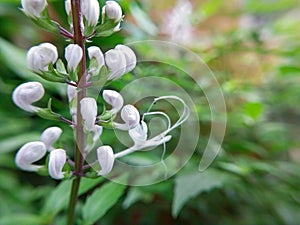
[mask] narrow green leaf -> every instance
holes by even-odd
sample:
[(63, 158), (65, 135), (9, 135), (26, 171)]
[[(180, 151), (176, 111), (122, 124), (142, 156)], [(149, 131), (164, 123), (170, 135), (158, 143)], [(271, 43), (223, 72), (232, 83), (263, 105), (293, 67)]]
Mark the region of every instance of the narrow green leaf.
[(29, 225), (27, 224), (34, 225), (43, 225), (48, 223), (45, 219), (39, 216), (30, 214), (19, 215), (17, 214), (11, 214), (13, 215), (9, 215), (1, 216), (0, 220), (0, 224), (5, 225), (17, 225), (15, 224), (22, 225)]
[(102, 186), (101, 188), (94, 191), (92, 195), (88, 197), (86, 202), (84, 206), (83, 207), (83, 220), (84, 220), (83, 224), (85, 225), (89, 225), (93, 224), (97, 221), (116, 203), (123, 193), (125, 189), (125, 186), (111, 182)]
[(172, 206), (172, 216), (177, 217), (180, 211), (185, 204), (192, 198), (196, 196), (205, 191), (209, 191), (214, 188), (220, 187), (228, 180), (228, 175), (222, 172), (212, 169), (208, 169), (203, 172), (189, 173), (185, 175), (179, 176), (176, 179), (175, 189), (175, 193)]
[(1, 154), (14, 151), (22, 145), (28, 142), (37, 140), (40, 138), (40, 134), (35, 132), (31, 132), (33, 133), (24, 133), (16, 136), (10, 137), (0, 141), (0, 154)]
[(79, 191), (79, 195), (85, 194), (87, 192), (98, 185), (103, 181), (105, 180), (103, 179), (105, 178), (101, 177), (95, 179), (87, 178), (83, 177), (81, 181)]
[(52, 217), (52, 218), (63, 209), (66, 208), (67, 205), (69, 201), (69, 197), (71, 189), (72, 181), (73, 180), (65, 180), (60, 183), (50, 195), (46, 201), (46, 202), (43, 209), (42, 210), (42, 214), (48, 217)]

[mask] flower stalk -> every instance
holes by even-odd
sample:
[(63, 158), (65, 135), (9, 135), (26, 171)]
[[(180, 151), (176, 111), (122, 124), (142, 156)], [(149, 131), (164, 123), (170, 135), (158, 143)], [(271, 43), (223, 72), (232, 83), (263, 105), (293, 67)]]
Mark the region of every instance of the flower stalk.
[[(68, 209), (68, 215), (67, 224), (70, 225), (74, 224), (75, 214), (75, 210), (78, 197), (78, 193), (81, 179), (83, 172), (83, 162), (84, 164), (83, 156), (81, 151), (85, 148), (85, 137), (81, 114), (80, 107), (77, 107), (77, 117), (76, 121), (75, 130), (76, 134), (75, 135), (76, 139), (75, 141), (76, 145), (75, 156), (75, 167), (74, 173), (75, 177), (72, 183), (72, 187), (70, 197)], [(78, 45), (82, 48), (83, 55), (78, 67), (78, 88), (79, 90), (77, 100), (77, 106), (80, 106), (80, 101), (86, 97), (86, 85), (87, 87), (86, 78), (86, 67), (85, 44), (85, 38), (83, 34), (81, 23), (81, 16), (82, 18), (80, 0), (71, 0), (71, 5), (73, 28), (73, 43)]]

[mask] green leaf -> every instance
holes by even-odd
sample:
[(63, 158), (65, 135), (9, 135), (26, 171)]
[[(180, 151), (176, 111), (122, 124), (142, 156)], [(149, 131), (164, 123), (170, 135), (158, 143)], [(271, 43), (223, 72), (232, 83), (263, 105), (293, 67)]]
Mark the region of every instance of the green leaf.
[(102, 186), (101, 188), (94, 191), (92, 195), (88, 197), (86, 202), (84, 206), (83, 207), (83, 220), (84, 220), (83, 224), (85, 225), (89, 225), (93, 224), (97, 221), (116, 203), (123, 193), (125, 189), (125, 186), (110, 182)]
[(48, 102), (48, 104), (47, 108), (43, 108), (38, 110), (36, 114), (42, 118), (49, 120), (58, 121), (60, 121), (62, 117), (61, 115), (53, 112), (51, 108), (51, 104), (52, 100), (51, 97)]
[(205, 191), (209, 191), (214, 188), (220, 187), (228, 180), (228, 175), (213, 169), (208, 169), (203, 172), (199, 172), (191, 173), (184, 175), (176, 177), (175, 189), (175, 193), (172, 205), (172, 213), (173, 217), (177, 217), (180, 211), (185, 204), (192, 198), (196, 196)]
[(0, 219), (0, 224), (3, 225), (17, 225), (15, 224), (22, 225), (29, 225), (27, 224), (34, 225), (43, 225), (48, 223), (45, 219), (37, 215), (29, 214), (20, 215), (16, 214), (10, 214), (12, 215), (7, 215), (3, 216), (3, 214)]
[(37, 140), (40, 138), (40, 134), (35, 132), (30, 132), (28, 133), (23, 133), (19, 135), (12, 137), (10, 137), (0, 141), (0, 154), (1, 154), (14, 151), (22, 145), (28, 142)]
[(98, 185), (103, 181), (104, 181), (104, 178), (103, 177), (99, 177), (95, 179), (92, 179), (83, 177), (81, 181), (79, 191), (79, 195), (85, 194), (87, 192), (93, 188)]
[(243, 112), (252, 119), (256, 120), (262, 113), (263, 111), (263, 104), (259, 102), (250, 102), (246, 103), (243, 107)]
[(69, 201), (70, 192), (71, 190), (72, 180), (65, 180), (60, 183), (50, 195), (46, 201), (42, 210), (42, 214), (46, 216), (51, 218), (55, 217), (55, 215), (65, 208), (66, 208)]

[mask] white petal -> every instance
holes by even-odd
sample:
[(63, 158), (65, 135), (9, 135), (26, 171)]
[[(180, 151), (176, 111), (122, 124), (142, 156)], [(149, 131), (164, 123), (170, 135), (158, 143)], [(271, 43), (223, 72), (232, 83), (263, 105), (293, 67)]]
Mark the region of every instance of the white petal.
[(125, 73), (129, 72), (133, 70), (135, 68), (137, 59), (135, 54), (133, 50), (127, 46), (123, 45), (118, 45), (115, 48), (116, 50), (120, 50), (124, 54), (126, 61), (126, 69)]
[(52, 145), (57, 141), (60, 136), (61, 136), (62, 132), (61, 128), (57, 127), (49, 127), (43, 132), (40, 139), (45, 144), (46, 148), (46, 149), (51, 150), (53, 149)]
[(71, 85), (68, 85), (67, 92), (68, 97), (68, 101), (70, 102), (75, 98), (77, 97), (77, 88)]
[(44, 157), (46, 153), (46, 148), (43, 142), (38, 141), (36, 142), (30, 142), (22, 146), (18, 152), (17, 153), (15, 158), (15, 162), (18, 167), (23, 170), (30, 171), (36, 171), (42, 167), (42, 166), (37, 165), (33, 165), (32, 163), (37, 161)]
[(48, 67), (50, 63), (54, 64), (57, 60), (58, 58), (58, 54), (57, 49), (53, 44), (49, 43), (43, 43), (41, 44), (33, 47), (29, 49), (27, 53), (27, 57), (26, 57), (29, 68), (35, 72), (38, 73), (41, 71), (48, 71)]
[(88, 48), (88, 54), (90, 59), (95, 58), (97, 62), (98, 66), (98, 70), (99, 69), (104, 65), (104, 56), (100, 48), (95, 46), (92, 46)]
[(148, 129), (147, 124), (143, 121), (140, 122), (142, 123), (138, 125), (132, 129), (131, 128), (128, 132), (130, 136), (134, 142), (135, 145), (142, 145), (147, 139), (147, 135)]
[(111, 73), (108, 78), (108, 80), (115, 80), (121, 77), (125, 73), (126, 69), (126, 60), (125, 56), (122, 51), (117, 50), (115, 49), (111, 49), (105, 53), (105, 62), (108, 67), (111, 71)]
[(128, 127), (130, 129), (131, 129), (138, 125), (140, 121), (140, 115), (137, 109), (132, 105), (125, 105), (122, 109), (121, 113), (121, 117), (125, 123)]
[(112, 148), (109, 146), (102, 146), (97, 149), (97, 155), (98, 161), (101, 167), (101, 169), (98, 173), (98, 175), (105, 175), (109, 173), (112, 169), (114, 162), (114, 154)]
[(50, 176), (55, 179), (62, 179), (64, 176), (64, 172), (62, 172), (62, 170), (66, 162), (66, 154), (65, 150), (61, 149), (56, 149), (50, 152), (50, 154), (48, 167), (48, 171)]
[(124, 101), (122, 96), (117, 91), (111, 90), (104, 90), (103, 93), (103, 98), (105, 101), (106, 102), (112, 106), (112, 109), (108, 111), (111, 112), (113, 114), (117, 114), (115, 113), (119, 112), (123, 105)]
[(82, 1), (81, 2), (81, 9), (82, 13), (87, 21), (88, 22), (88, 26), (96, 26), (98, 22), (100, 13), (100, 9), (99, 4), (97, 0), (84, 0)]
[(38, 110), (38, 108), (34, 106), (30, 105), (33, 103), (41, 99), (44, 95), (44, 89), (41, 83), (37, 82), (28, 82), (20, 85), (14, 90), (12, 97), (15, 104), (22, 109), (29, 112), (34, 112)]
[(65, 0), (65, 10), (68, 16), (69, 15), (71, 14), (71, 0)]
[(80, 107), (82, 117), (85, 122), (86, 128), (88, 131), (92, 131), (94, 130), (97, 113), (97, 104), (95, 99), (86, 97), (88, 98), (84, 98), (80, 101), (81, 109)]
[(34, 18), (37, 17), (37, 18), (41, 17), (41, 14), (45, 8), (47, 4), (47, 1), (45, 0), (21, 0), (21, 3), (24, 10), (26, 14), (27, 15)]
[(65, 57), (67, 61), (68, 65), (68, 69), (71, 71), (75, 71), (75, 70), (80, 62), (82, 58), (83, 54), (82, 50), (80, 46), (76, 44), (69, 44), (65, 49)]
[(110, 19), (112, 19), (116, 21), (120, 20), (122, 17), (122, 10), (120, 6), (117, 2), (113, 1), (106, 1), (106, 5), (102, 8), (102, 15), (106, 16)]

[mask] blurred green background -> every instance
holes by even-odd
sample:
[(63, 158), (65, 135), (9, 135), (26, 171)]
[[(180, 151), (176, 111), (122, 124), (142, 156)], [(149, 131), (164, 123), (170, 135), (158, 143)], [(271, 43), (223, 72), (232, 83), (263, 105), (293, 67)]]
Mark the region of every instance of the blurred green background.
[[(103, 52), (119, 43), (151, 39), (171, 41), (182, 45), (198, 54), (208, 65), (218, 80), (225, 98), (227, 109), (227, 127), (221, 153), (206, 172), (200, 173), (197, 168), (207, 141), (211, 125), (210, 110), (204, 99), (197, 112), (200, 119), (201, 131), (197, 148), (192, 158), (180, 172), (170, 179), (161, 183), (144, 187), (128, 187), (125, 193), (98, 224), (137, 224), (141, 225), (160, 224), (169, 225), (190, 224), (281, 224), (296, 225), (300, 223), (300, 87), (300, 5), (298, 0), (206, 0), (182, 1), (145, 1), (119, 0), (126, 16), (122, 26), (122, 31), (107, 38), (95, 38), (92, 45), (100, 45)], [(1, 96), (0, 117), (0, 224), (41, 224), (35, 220), (34, 215), (41, 215), (49, 198), (49, 193), (53, 193), (58, 182), (39, 175), (20, 171), (14, 166), (14, 156), (19, 147), (28, 141), (37, 140), (44, 129), (55, 124), (22, 111), (12, 103), (11, 93), (18, 84), (28, 81), (42, 81), (28, 70), (25, 58), (27, 49), (42, 42), (55, 43), (62, 58), (66, 43), (64, 39), (41, 29), (36, 26), (19, 10), (20, 4), (17, 0), (0, 0), (0, 92)], [(163, 66), (149, 64), (142, 69), (127, 75), (122, 79), (111, 84), (110, 88), (119, 90), (137, 76), (145, 76), (149, 74), (161, 74), (176, 82), (193, 96), (204, 97), (200, 90), (193, 90), (194, 83), (189, 79), (175, 78)], [(43, 80), (47, 93), (40, 103), (45, 105), (50, 95), (53, 97), (53, 109), (68, 117), (67, 102), (64, 85), (54, 85)], [(53, 0), (48, 3), (51, 17), (66, 25), (66, 20), (63, 1)], [(72, 133), (70, 128), (60, 124), (66, 134), (59, 145), (72, 147)], [(53, 224), (62, 224), (64, 206), (53, 220)], [(144, 48), (137, 53), (141, 56), (154, 53), (152, 49)], [(187, 59), (175, 56), (176, 63), (185, 65)], [(80, 197), (83, 201), (89, 193)]]

